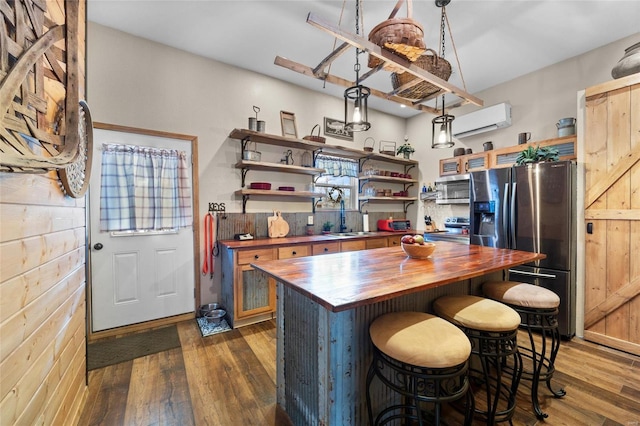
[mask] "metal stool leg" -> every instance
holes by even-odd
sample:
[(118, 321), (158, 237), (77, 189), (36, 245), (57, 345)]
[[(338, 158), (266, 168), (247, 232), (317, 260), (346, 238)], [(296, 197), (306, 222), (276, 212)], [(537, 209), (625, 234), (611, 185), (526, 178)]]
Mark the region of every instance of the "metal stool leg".
[[(541, 309), (524, 309), (520, 307), (513, 307), (523, 315), (524, 321), (523, 325), (528, 334), (530, 347), (520, 346), (520, 350), (532, 361), (532, 371), (523, 371), (525, 380), (532, 380), (531, 393), (531, 398), (534, 411), (537, 417), (541, 420), (547, 418), (548, 414), (541, 409), (538, 394), (540, 381), (544, 380), (549, 390), (555, 398), (560, 398), (566, 395), (565, 389), (554, 390), (551, 383), (555, 369), (554, 365), (560, 346), (560, 337), (557, 322), (557, 310)], [(541, 345), (537, 349), (533, 334), (534, 331), (540, 331)]]

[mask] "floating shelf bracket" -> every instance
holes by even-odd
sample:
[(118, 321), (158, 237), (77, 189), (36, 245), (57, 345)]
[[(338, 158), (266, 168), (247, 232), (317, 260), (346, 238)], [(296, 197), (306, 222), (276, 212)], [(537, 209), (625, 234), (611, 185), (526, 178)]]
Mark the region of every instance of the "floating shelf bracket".
[(249, 170), (248, 168), (244, 168), (244, 166), (241, 170), (241, 187), (245, 187), (245, 184), (246, 176)]
[(414, 201), (410, 201), (408, 202), (404, 202), (404, 212), (406, 216), (408, 209), (410, 205), (414, 204)]
[[(369, 202), (369, 200), (359, 200), (359, 212), (362, 213), (362, 210), (363, 206)], [(406, 214), (406, 209), (405, 212)]]
[(243, 194), (242, 197), (242, 213), (245, 214), (246, 212), (246, 206), (248, 199), (249, 201), (250, 196), (247, 194)]

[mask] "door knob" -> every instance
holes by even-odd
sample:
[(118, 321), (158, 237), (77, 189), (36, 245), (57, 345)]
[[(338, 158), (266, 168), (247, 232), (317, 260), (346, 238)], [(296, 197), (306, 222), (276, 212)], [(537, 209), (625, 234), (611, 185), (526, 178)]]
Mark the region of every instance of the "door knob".
[(101, 243), (97, 243), (94, 245), (94, 249), (97, 250), (101, 250), (103, 248), (103, 244)]

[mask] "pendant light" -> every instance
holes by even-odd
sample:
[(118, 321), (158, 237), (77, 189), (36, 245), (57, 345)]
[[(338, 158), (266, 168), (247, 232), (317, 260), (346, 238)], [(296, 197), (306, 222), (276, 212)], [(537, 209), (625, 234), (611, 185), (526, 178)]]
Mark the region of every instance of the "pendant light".
[[(456, 118), (452, 115), (445, 113), (445, 96), (443, 93), (442, 98), (442, 115), (435, 117), (432, 121), (432, 148), (448, 148), (454, 146), (454, 144), (452, 133), (452, 122)], [(435, 5), (441, 8), (441, 57), (444, 58), (445, 54), (445, 34), (446, 6), (451, 0), (435, 0)], [(437, 107), (437, 97), (436, 99), (436, 109)]]
[[(361, 85), (359, 81), (359, 73), (360, 69), (359, 58), (359, 54), (363, 52), (356, 46), (356, 62), (354, 66), (354, 70), (356, 74), (355, 86), (350, 87), (344, 91), (345, 118), (344, 116), (345, 130), (356, 132), (369, 130), (371, 125), (368, 121), (368, 105), (367, 100), (371, 92), (369, 88)], [(356, 35), (359, 35), (359, 4), (361, 0), (356, 0)]]

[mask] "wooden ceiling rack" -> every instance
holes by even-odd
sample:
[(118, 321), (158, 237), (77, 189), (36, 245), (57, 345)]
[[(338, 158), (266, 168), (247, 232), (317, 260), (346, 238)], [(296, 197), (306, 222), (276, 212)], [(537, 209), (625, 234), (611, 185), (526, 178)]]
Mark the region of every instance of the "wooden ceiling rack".
[[(449, 105), (448, 109), (470, 103), (480, 106), (484, 106), (482, 100), (419, 67), (413, 63), (404, 59), (388, 50), (384, 49), (360, 36), (345, 31), (331, 24), (310, 12), (307, 17), (307, 23), (326, 32), (344, 42), (326, 57), (315, 68), (278, 56), (274, 59), (275, 64), (307, 76), (345, 87), (352, 87), (355, 82), (328, 73), (324, 71), (331, 63), (351, 47), (355, 47), (380, 59), (382, 63), (361, 76), (360, 83), (382, 69), (386, 63), (391, 63), (396, 67), (417, 77), (418, 78), (390, 92), (386, 92), (371, 88), (371, 94), (379, 98), (395, 102), (420, 111), (440, 115), (442, 110), (422, 104), (444, 93), (450, 93), (460, 98), (459, 102)], [(426, 81), (440, 88), (440, 91), (420, 100), (411, 100), (396, 95), (422, 81)]]

